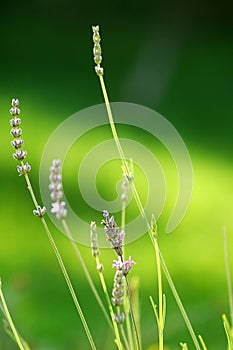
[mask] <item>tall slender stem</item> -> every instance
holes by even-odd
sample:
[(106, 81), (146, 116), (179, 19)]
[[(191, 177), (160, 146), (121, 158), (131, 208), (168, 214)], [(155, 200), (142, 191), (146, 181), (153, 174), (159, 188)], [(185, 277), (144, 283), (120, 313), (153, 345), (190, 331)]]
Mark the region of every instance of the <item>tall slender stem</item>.
[[(129, 302), (127, 298), (124, 298), (124, 305), (123, 303), (125, 315), (126, 321), (126, 325), (129, 343), (130, 343), (130, 347), (132, 350), (133, 346), (133, 337), (131, 324), (130, 319), (130, 307), (128, 307), (128, 304)], [(125, 232), (125, 226), (126, 208), (126, 204), (124, 200), (122, 201), (121, 220), (121, 230)], [(125, 251), (124, 238), (123, 240), (123, 244), (122, 248), (123, 256), (125, 255)], [(124, 295), (127, 295), (127, 286), (128, 285), (124, 284)]]
[[(180, 310), (190, 334), (194, 344), (197, 350), (201, 350), (199, 343), (192, 326), (189, 320), (187, 313), (186, 313), (180, 298), (176, 290), (175, 286), (171, 277), (169, 273), (161, 252), (159, 249), (159, 255), (161, 260), (161, 264), (166, 277), (169, 284), (174, 297)], [(98, 75), (106, 107), (110, 125), (115, 142), (124, 167), (127, 171), (127, 175), (129, 175), (129, 168), (127, 163), (126, 158), (122, 149), (118, 136), (115, 126), (112, 114), (108, 96), (104, 80), (103, 75)], [(150, 226), (149, 222), (147, 218), (135, 185), (132, 183), (133, 194), (140, 212), (142, 216), (145, 220), (147, 224), (148, 229), (148, 233), (155, 249), (153, 238), (150, 231)]]
[(201, 350), (201, 349), (194, 331), (188, 316), (185, 310), (182, 302), (179, 296), (175, 286), (173, 282), (172, 278), (168, 270), (162, 255), (160, 250), (160, 258), (161, 264), (167, 280), (168, 282), (174, 297), (176, 301), (181, 313), (187, 327), (189, 331), (190, 335), (197, 350)]
[(101, 264), (98, 256), (95, 256), (96, 264), (98, 270), (101, 283), (108, 306), (114, 329), (116, 338), (117, 345), (119, 350), (123, 350), (120, 338), (118, 327), (115, 320), (114, 313), (111, 302), (109, 296), (103, 273), (103, 272), (99, 267), (103, 265)]
[(157, 239), (154, 239), (155, 252), (156, 254), (157, 268), (158, 288), (159, 301), (158, 320), (159, 341), (159, 350), (163, 350), (163, 341), (164, 321), (163, 302), (162, 277), (161, 272), (161, 266), (159, 249)]
[[(76, 308), (79, 314), (81, 320), (88, 339), (91, 346), (92, 350), (96, 350), (96, 347), (88, 326), (77, 298), (71, 282), (61, 256), (54, 240), (47, 225), (46, 221), (43, 216), (41, 218), (42, 224), (45, 230), (51, 245), (53, 249), (61, 269), (67, 285), (69, 289), (71, 295)], [(36, 209), (38, 207), (38, 203), (35, 196), (30, 180), (27, 174), (25, 174), (25, 178), (27, 185), (29, 191), (34, 204), (35, 204)], [(20, 163), (23, 165), (23, 162)]]
[(127, 287), (127, 291), (130, 305), (130, 313), (134, 329), (135, 333), (136, 343), (137, 349), (140, 350), (140, 345), (139, 336), (138, 334), (136, 322), (134, 316), (132, 302), (132, 298), (130, 288), (129, 282), (127, 276), (125, 276), (126, 283)]
[(67, 223), (65, 219), (63, 219), (62, 222), (64, 229), (68, 237), (69, 238), (73, 248), (74, 249), (77, 256), (84, 271), (85, 275), (87, 279), (91, 289), (103, 313), (110, 327), (113, 328), (109, 317), (97, 290), (95, 286), (88, 270), (76, 243), (74, 242), (73, 237), (71, 233)]
[(226, 273), (226, 274), (228, 290), (229, 303), (230, 311), (231, 328), (233, 331), (233, 302), (232, 287), (231, 278), (229, 261), (228, 252), (227, 236), (225, 226), (223, 229), (224, 251), (225, 261)]
[(2, 289), (1, 283), (1, 279), (0, 281), (0, 299), (2, 303), (3, 309), (4, 312), (8, 322), (10, 326), (16, 341), (18, 345), (20, 350), (25, 350), (24, 346), (23, 346), (20, 338), (14, 325), (13, 321), (6, 303)]

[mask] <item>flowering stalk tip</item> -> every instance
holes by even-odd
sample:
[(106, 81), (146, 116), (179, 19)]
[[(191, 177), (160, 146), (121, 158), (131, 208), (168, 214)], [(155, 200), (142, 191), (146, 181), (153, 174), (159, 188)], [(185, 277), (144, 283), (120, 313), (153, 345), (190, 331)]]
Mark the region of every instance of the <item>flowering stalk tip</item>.
[(64, 201), (60, 201), (63, 196), (62, 187), (61, 163), (60, 160), (53, 160), (52, 165), (50, 168), (50, 177), (49, 175), (50, 183), (49, 187), (50, 191), (50, 196), (53, 202), (52, 204), (51, 213), (56, 214), (57, 219), (64, 219), (67, 215), (67, 211), (65, 208), (66, 203)]
[(107, 238), (110, 242), (111, 245), (115, 251), (118, 256), (122, 256), (123, 254), (122, 249), (123, 239), (125, 234), (124, 231), (120, 231), (119, 227), (118, 227), (113, 215), (110, 217), (108, 212), (105, 209), (103, 212), (104, 219), (100, 222), (104, 225), (104, 228)]
[(11, 143), (12, 147), (16, 150), (13, 154), (13, 158), (21, 162), (21, 167), (17, 165), (17, 170), (19, 173), (19, 175), (24, 175), (30, 172), (31, 168), (31, 167), (27, 162), (25, 166), (22, 162), (26, 158), (27, 154), (27, 152), (21, 149), (22, 146), (24, 142), (24, 140), (20, 138), (22, 134), (22, 129), (18, 127), (21, 123), (21, 118), (18, 117), (20, 113), (19, 104), (19, 100), (17, 99), (12, 99), (12, 104), (11, 102), (12, 108), (10, 109), (10, 113), (12, 117), (10, 121), (10, 126), (11, 124), (12, 128), (10, 132), (12, 136), (14, 139)]
[(90, 225), (90, 237), (91, 245), (92, 255), (95, 257), (99, 255), (100, 253), (98, 245), (98, 240), (96, 226), (96, 224), (93, 220)]
[(103, 76), (104, 72), (103, 68), (100, 65), (102, 61), (102, 52), (100, 44), (101, 39), (100, 36), (99, 31), (99, 27), (97, 24), (96, 26), (92, 26), (93, 36), (93, 41), (94, 45), (93, 49), (94, 61), (96, 65), (95, 68), (96, 74), (99, 76)]

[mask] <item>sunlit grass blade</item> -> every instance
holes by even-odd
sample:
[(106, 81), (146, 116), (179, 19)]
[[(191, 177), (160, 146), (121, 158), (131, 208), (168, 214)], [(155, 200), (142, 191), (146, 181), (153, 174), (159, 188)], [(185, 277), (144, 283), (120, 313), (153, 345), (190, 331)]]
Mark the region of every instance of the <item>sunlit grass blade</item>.
[(223, 323), (224, 327), (228, 343), (228, 350), (233, 350), (233, 333), (231, 327), (227, 318), (225, 314), (222, 315)]

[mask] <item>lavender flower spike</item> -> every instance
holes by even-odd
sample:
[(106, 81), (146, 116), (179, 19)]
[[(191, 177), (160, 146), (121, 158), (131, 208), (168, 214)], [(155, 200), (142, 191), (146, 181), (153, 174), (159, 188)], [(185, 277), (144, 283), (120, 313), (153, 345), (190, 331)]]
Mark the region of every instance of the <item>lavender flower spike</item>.
[(123, 274), (121, 270), (117, 270), (114, 277), (114, 287), (112, 293), (112, 301), (113, 305), (118, 306), (122, 305), (124, 301), (124, 278)]
[(52, 165), (50, 168), (50, 177), (49, 175), (50, 183), (49, 187), (50, 191), (50, 196), (53, 202), (52, 201), (52, 205), (51, 212), (55, 214), (56, 214), (57, 219), (61, 219), (60, 220), (64, 219), (67, 215), (67, 211), (65, 208), (66, 203), (64, 201), (60, 201), (63, 196), (62, 187), (61, 163), (60, 160), (53, 160)]
[(120, 230), (116, 223), (114, 219), (114, 216), (109, 217), (109, 213), (105, 210), (103, 212), (104, 219), (100, 222), (105, 226), (104, 228), (107, 238), (110, 242), (111, 245), (115, 251), (117, 255), (121, 257), (123, 253), (122, 250), (123, 239), (125, 234), (122, 230), (120, 233)]
[(21, 123), (21, 119), (17, 116), (20, 114), (20, 109), (18, 108), (19, 104), (19, 100), (17, 99), (12, 99), (12, 108), (10, 109), (10, 113), (13, 117), (10, 121), (10, 126), (11, 124), (12, 128), (10, 132), (14, 139), (11, 143), (12, 147), (16, 150), (14, 154), (13, 155), (14, 158), (20, 162), (21, 162), (21, 166), (17, 166), (17, 171), (18, 171), (20, 175), (25, 175), (29, 173), (31, 169), (31, 167), (27, 162), (24, 166), (23, 161), (27, 156), (27, 152), (21, 149), (22, 146), (24, 142), (25, 141), (19, 137), (22, 135), (22, 129), (18, 127)]
[(100, 65), (102, 61), (102, 51), (100, 43), (101, 40), (99, 32), (99, 27), (97, 24), (96, 26), (92, 26), (93, 36), (93, 42), (94, 46), (93, 47), (93, 51), (94, 61), (96, 65), (95, 67), (95, 71), (98, 76), (103, 76), (104, 72), (103, 67), (100, 66)]
[(90, 237), (91, 245), (92, 255), (95, 257), (99, 255), (100, 253), (98, 245), (98, 240), (96, 226), (96, 224), (93, 220), (90, 225)]

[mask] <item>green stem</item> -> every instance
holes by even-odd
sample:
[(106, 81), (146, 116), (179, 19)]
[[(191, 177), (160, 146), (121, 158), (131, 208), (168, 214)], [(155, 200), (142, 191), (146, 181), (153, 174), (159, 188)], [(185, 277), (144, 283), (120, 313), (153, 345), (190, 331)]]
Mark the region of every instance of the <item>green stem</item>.
[[(127, 331), (129, 343), (130, 343), (130, 347), (132, 350), (133, 346), (133, 340), (132, 329), (130, 321), (130, 314), (129, 309), (127, 305), (128, 300), (125, 297), (124, 300), (124, 310), (125, 314)], [(126, 204), (123, 200), (122, 204), (122, 208), (121, 223), (121, 228), (125, 233), (125, 220), (126, 208)], [(127, 287), (125, 283), (124, 286), (124, 295), (127, 295)], [(123, 242), (122, 252), (123, 250), (123, 257), (125, 254), (125, 247)]]
[(120, 330), (122, 335), (123, 341), (124, 339), (125, 346), (127, 350), (131, 350), (133, 348), (131, 347), (130, 347), (129, 343), (125, 334), (124, 328), (122, 324), (120, 326)]
[(189, 332), (195, 346), (197, 350), (201, 350), (201, 349), (194, 331), (190, 321), (182, 303), (172, 279), (172, 278), (168, 270), (162, 255), (159, 251), (161, 264), (167, 280), (171, 289), (171, 290), (179, 308)]
[(203, 350), (207, 350), (207, 348), (203, 339), (200, 335), (198, 337), (200, 341), (201, 345), (203, 349)]
[(161, 270), (161, 265), (159, 249), (157, 239), (154, 239), (154, 244), (156, 256), (157, 268), (158, 288), (159, 301), (158, 320), (159, 341), (159, 350), (163, 350), (163, 341), (164, 321), (163, 302), (162, 277)]
[(5, 300), (4, 295), (2, 291), (1, 283), (1, 279), (0, 282), (0, 300), (1, 300), (4, 312), (5, 315), (10, 326), (16, 341), (18, 345), (20, 350), (25, 350), (25, 348), (23, 346), (19, 336), (15, 327), (12, 319), (8, 308)]
[(136, 343), (137, 349), (140, 350), (140, 345), (139, 336), (138, 334), (136, 322), (134, 316), (133, 308), (132, 303), (132, 299), (129, 283), (127, 276), (125, 276), (126, 283), (127, 287), (127, 291), (130, 305), (130, 313), (134, 329), (135, 333)]
[[(41, 219), (42, 223), (55, 254), (61, 269), (67, 285), (69, 289), (71, 295), (76, 308), (79, 314), (81, 320), (88, 339), (91, 346), (92, 350), (96, 350), (96, 348), (93, 339), (86, 321), (79, 303), (78, 301), (74, 290), (68, 274), (63, 262), (62, 258), (59, 252), (55, 242), (52, 236), (45, 220), (42, 216)], [(25, 177), (28, 188), (29, 191), (36, 208), (38, 207), (38, 205), (33, 189), (31, 185), (30, 180), (27, 174), (25, 174)], [(22, 164), (23, 166), (23, 161)]]
[(114, 312), (112, 306), (107, 289), (106, 282), (105, 284), (105, 279), (103, 273), (99, 267), (103, 264), (101, 264), (98, 256), (95, 256), (97, 270), (98, 270), (101, 283), (104, 294), (107, 302), (110, 314), (112, 321), (113, 326), (116, 338), (116, 342), (119, 350), (123, 350), (120, 338), (118, 327), (115, 320), (114, 316)]
[[(188, 329), (191, 336), (194, 344), (197, 350), (201, 350), (196, 336), (188, 317), (185, 311), (182, 303), (177, 292), (164, 260), (163, 259), (161, 252), (159, 252), (162, 267), (175, 299)], [(99, 78), (104, 99), (106, 107), (110, 125), (115, 142), (124, 167), (127, 171), (127, 175), (131, 174), (130, 173), (128, 165), (123, 151), (118, 137), (113, 118), (107, 92), (105, 85), (103, 76), (100, 75)], [(153, 238), (150, 232), (150, 225), (147, 218), (135, 185), (132, 183), (133, 194), (140, 212), (142, 216), (145, 220), (147, 224), (148, 229), (148, 233), (153, 243)]]
[(127, 331), (130, 347), (130, 349), (133, 349), (134, 347), (133, 338), (131, 325), (130, 321), (129, 312), (125, 306), (124, 304), (126, 316), (126, 325)]
[(233, 331), (233, 302), (232, 287), (230, 270), (230, 266), (229, 262), (228, 251), (227, 236), (225, 226), (223, 229), (224, 251), (225, 260), (226, 274), (228, 291), (229, 302), (230, 312), (231, 327)]
[(67, 224), (66, 220), (63, 219), (62, 222), (64, 229), (67, 235), (78, 258), (82, 267), (88, 282), (93, 293), (105, 317), (110, 327), (113, 328), (110, 319), (106, 310), (101, 299), (97, 290), (93, 282), (89, 272), (84, 261), (80, 252), (76, 244), (73, 239), (73, 237), (71, 233)]

